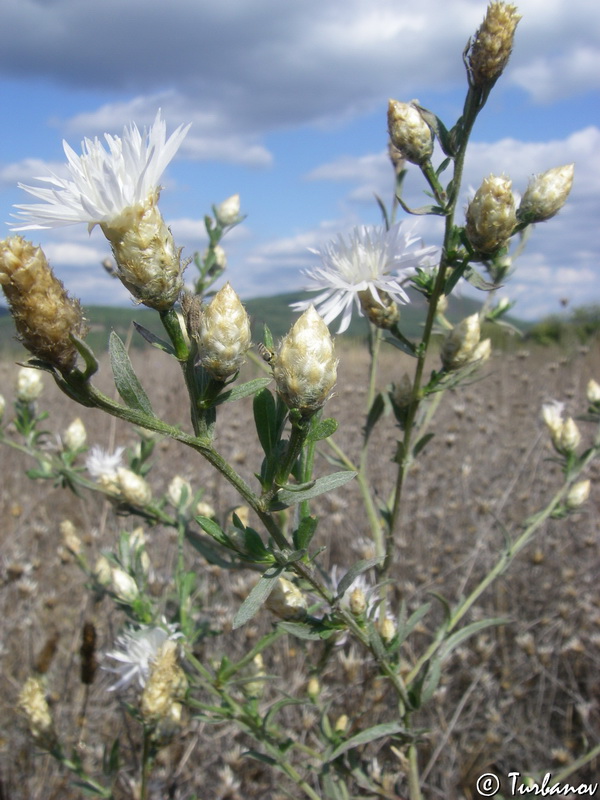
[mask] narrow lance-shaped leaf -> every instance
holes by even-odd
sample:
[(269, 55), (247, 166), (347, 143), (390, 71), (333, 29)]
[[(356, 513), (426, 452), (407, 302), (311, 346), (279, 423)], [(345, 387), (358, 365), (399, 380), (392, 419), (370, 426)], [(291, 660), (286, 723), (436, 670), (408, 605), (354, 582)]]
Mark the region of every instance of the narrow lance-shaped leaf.
[(304, 490), (298, 491), (293, 491), (286, 489), (281, 489), (278, 493), (274, 502), (271, 506), (272, 510), (277, 510), (311, 499), (341, 486), (353, 479), (357, 474), (352, 471), (342, 471), (316, 479), (310, 487)]
[(111, 365), (116, 387), (122, 399), (128, 407), (145, 413), (149, 415), (154, 416), (150, 402), (141, 384), (134, 371), (123, 342), (114, 331), (110, 334), (109, 347)]
[(377, 725), (362, 731), (346, 740), (337, 747), (329, 754), (328, 761), (332, 761), (347, 751), (380, 738), (392, 736), (396, 734), (406, 733), (406, 729), (399, 722), (390, 722)]
[(243, 602), (235, 616), (232, 626), (234, 630), (242, 626), (254, 616), (265, 602), (275, 587), (277, 578), (282, 571), (281, 566), (264, 573)]
[(375, 557), (373, 558), (359, 561), (350, 568), (339, 581), (337, 589), (337, 597), (340, 598), (350, 586), (357, 577), (364, 572), (380, 563), (383, 559), (383, 557)]

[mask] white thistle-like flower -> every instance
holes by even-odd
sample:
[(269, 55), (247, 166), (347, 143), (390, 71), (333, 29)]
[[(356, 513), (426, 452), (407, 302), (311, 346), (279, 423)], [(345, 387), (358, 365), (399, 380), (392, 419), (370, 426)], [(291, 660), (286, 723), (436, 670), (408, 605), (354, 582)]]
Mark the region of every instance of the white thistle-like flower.
[(152, 126), (143, 136), (135, 124), (124, 128), (122, 138), (105, 133), (104, 137), (108, 146), (107, 151), (99, 139), (83, 139), (81, 157), (63, 140), (63, 146), (68, 163), (69, 178), (64, 179), (54, 175), (36, 178), (50, 188), (25, 185), (18, 186), (44, 202), (40, 204), (16, 205), (20, 211), (13, 216), (25, 223), (13, 230), (32, 230), (45, 229), (85, 222), (90, 230), (98, 223), (109, 223), (121, 214), (125, 209), (145, 204), (149, 196), (157, 191), (162, 174), (175, 155), (190, 127), (181, 124), (167, 140), (165, 123), (159, 110)]
[(382, 227), (370, 226), (355, 227), (346, 238), (341, 234), (320, 249), (310, 251), (321, 257), (322, 265), (303, 272), (313, 283), (308, 290), (324, 290), (316, 298), (292, 304), (295, 311), (304, 311), (311, 305), (315, 306), (327, 324), (342, 315), (338, 333), (344, 332), (349, 327), (353, 304), (363, 316), (359, 294), (368, 291), (376, 303), (386, 305), (382, 300), (386, 295), (396, 303), (405, 304), (409, 299), (402, 285), (418, 266), (425, 266), (437, 251), (436, 247), (424, 247), (421, 240), (409, 229), (398, 223), (388, 230)]
[(119, 468), (122, 462), (122, 455), (124, 451), (124, 447), (117, 447), (115, 451), (111, 452), (98, 446), (93, 446), (86, 457), (86, 467), (91, 476), (95, 479), (109, 479), (116, 480)]
[(143, 627), (138, 630), (127, 630), (117, 638), (115, 650), (106, 653), (106, 657), (118, 662), (115, 666), (102, 666), (105, 670), (118, 676), (117, 682), (111, 686), (110, 690), (114, 691), (125, 688), (136, 682), (140, 688), (144, 688), (148, 679), (152, 665), (166, 641), (180, 638), (182, 634), (176, 632), (172, 625), (167, 628), (156, 627)]

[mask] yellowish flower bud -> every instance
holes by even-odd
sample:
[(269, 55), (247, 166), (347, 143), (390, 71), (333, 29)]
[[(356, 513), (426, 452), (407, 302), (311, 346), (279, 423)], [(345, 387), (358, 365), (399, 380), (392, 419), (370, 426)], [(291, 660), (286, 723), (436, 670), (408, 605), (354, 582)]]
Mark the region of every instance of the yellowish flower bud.
[(223, 247), (217, 244), (216, 246), (206, 249), (203, 254), (203, 260), (206, 261), (206, 260), (212, 252), (214, 260), (214, 265), (222, 271), (226, 269), (227, 263), (227, 258), (226, 253)]
[(569, 509), (574, 509), (584, 504), (589, 499), (591, 484), (590, 480), (585, 480), (574, 484), (570, 489), (567, 495), (566, 504)]
[(577, 426), (573, 419), (571, 417), (567, 417), (561, 427), (556, 444), (558, 449), (562, 452), (570, 453), (575, 451), (581, 442), (581, 435)]
[(574, 164), (569, 164), (551, 169), (544, 173), (533, 177), (530, 181), (519, 207), (517, 214), (518, 218), (524, 222), (533, 223), (541, 222), (549, 219), (559, 212), (566, 201), (572, 187), (574, 172)]
[(147, 505), (151, 502), (152, 496), (151, 490), (145, 479), (126, 468), (120, 467), (117, 471), (117, 481), (120, 492), (123, 498), (129, 503), (136, 506), (143, 507)]
[(243, 686), (244, 694), (248, 697), (260, 698), (264, 693), (266, 672), (265, 669), (262, 654), (258, 653), (252, 660), (252, 670), (256, 679), (246, 682)]
[(101, 222), (100, 226), (111, 245), (117, 266), (117, 275), (124, 285), (141, 303), (160, 311), (170, 309), (176, 301), (183, 287), (182, 270), (180, 259), (181, 250), (176, 248), (173, 237), (158, 208), (159, 191), (155, 189), (148, 197), (145, 203), (126, 208), (108, 222)]
[(30, 732), (35, 741), (42, 745), (49, 746), (55, 741), (52, 716), (46, 698), (41, 679), (36, 677), (29, 677), (19, 693), (18, 705), (26, 718)]
[(600, 385), (594, 379), (590, 379), (588, 383), (586, 393), (588, 402), (591, 404), (596, 404), (600, 403)]
[(334, 728), (337, 733), (341, 734), (345, 733), (348, 727), (349, 721), (347, 714), (343, 714), (336, 720)]
[(59, 524), (59, 529), (65, 546), (69, 551), (75, 555), (79, 555), (82, 550), (82, 542), (78, 535), (74, 524), (69, 520), (64, 520)]
[(94, 566), (93, 574), (96, 581), (102, 586), (109, 586), (112, 581), (112, 566), (108, 559), (103, 555), (98, 557)]
[(354, 616), (361, 616), (365, 611), (367, 606), (367, 602), (365, 594), (362, 588), (356, 587), (351, 591), (349, 603), (351, 612)]
[(285, 620), (293, 620), (302, 619), (306, 614), (307, 606), (307, 602), (305, 597), (297, 586), (287, 579), (279, 577), (266, 602), (267, 608), (276, 615)]
[(484, 179), (468, 207), (466, 215), (466, 233), (475, 251), (482, 255), (490, 255), (506, 245), (517, 223), (514, 197), (511, 190), (512, 183), (508, 178), (491, 175)]
[(394, 621), (391, 617), (386, 617), (377, 623), (377, 627), (382, 640), (386, 644), (390, 644), (396, 633), (396, 625)]
[(4, 414), (6, 406), (6, 402), (4, 396), (0, 394), (0, 422), (2, 421)]
[(421, 114), (415, 102), (405, 103), (390, 99), (388, 106), (388, 129), (391, 143), (406, 160), (415, 164), (422, 164), (429, 160), (433, 152), (433, 138), (431, 129)]
[(50, 363), (65, 374), (75, 366), (77, 352), (70, 339), (71, 334), (83, 339), (87, 331), (79, 301), (69, 298), (62, 283), (55, 277), (42, 250), (18, 235), (0, 242), (0, 282), (6, 296), (14, 319), (18, 337), (23, 344), (33, 355)]
[(16, 393), (19, 400), (25, 403), (34, 402), (40, 395), (43, 390), (43, 384), (42, 375), (39, 370), (25, 367), (23, 367), (18, 370)]
[(66, 450), (75, 451), (82, 449), (86, 445), (87, 435), (86, 430), (82, 421), (79, 417), (73, 420), (66, 430), (63, 436), (63, 444)]
[(491, 344), (491, 340), (488, 338), (479, 342), (472, 353), (471, 362), (480, 362), (482, 363), (488, 360), (491, 354), (492, 348)]
[(184, 697), (187, 686), (187, 680), (183, 671), (178, 663), (177, 642), (168, 639), (162, 646), (151, 668), (150, 674), (141, 696), (140, 707), (143, 719), (147, 723), (155, 724), (161, 720), (171, 716), (174, 703)]
[(515, 30), (520, 18), (515, 6), (502, 2), (492, 2), (488, 7), (485, 19), (475, 35), (474, 39), (469, 42), (467, 60), (470, 84), (476, 87), (486, 88), (491, 87), (504, 71), (511, 54)]
[(314, 701), (319, 695), (321, 689), (319, 681), (316, 677), (312, 676), (309, 680), (307, 686), (307, 693), (310, 699)]
[(288, 408), (296, 408), (307, 415), (313, 413), (323, 406), (336, 382), (338, 361), (334, 358), (334, 348), (330, 333), (322, 318), (311, 305), (296, 322), (282, 341), (273, 360), (273, 372), (278, 392)]
[(563, 425), (562, 413), (565, 405), (556, 401), (543, 404), (541, 414), (544, 422), (548, 428), (553, 439), (559, 436)]
[(442, 345), (441, 354), (442, 364), (446, 370), (455, 370), (470, 364), (480, 340), (480, 326), (479, 315), (476, 313), (464, 319), (447, 334)]
[(200, 516), (204, 516), (210, 518), (215, 518), (216, 514), (214, 507), (210, 504), (204, 501), (200, 501), (196, 506), (195, 513)]
[(215, 215), (218, 223), (223, 227), (231, 225), (238, 221), (240, 213), (240, 194), (234, 194), (215, 207)]
[(134, 601), (139, 595), (139, 591), (135, 580), (127, 573), (123, 570), (117, 567), (111, 567), (111, 574), (112, 588), (117, 597), (123, 601), (129, 603)]
[(174, 476), (169, 485), (167, 491), (167, 496), (172, 505), (177, 508), (184, 503), (184, 507), (188, 505), (192, 497), (193, 492), (189, 481), (178, 475)]
[(202, 314), (198, 339), (199, 361), (211, 376), (220, 381), (224, 381), (237, 372), (245, 361), (245, 355), (251, 344), (251, 335), (249, 318), (238, 296), (228, 282), (213, 298)]
[(396, 302), (384, 291), (379, 290), (379, 301), (375, 298), (370, 290), (358, 291), (358, 295), (361, 305), (363, 311), (372, 324), (379, 328), (386, 330), (390, 329), (400, 319), (400, 313)]

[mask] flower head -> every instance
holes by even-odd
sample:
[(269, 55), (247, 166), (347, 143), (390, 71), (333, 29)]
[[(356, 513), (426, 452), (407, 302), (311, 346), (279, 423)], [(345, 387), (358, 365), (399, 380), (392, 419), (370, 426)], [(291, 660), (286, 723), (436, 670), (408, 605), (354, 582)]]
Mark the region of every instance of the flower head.
[(122, 462), (123, 447), (117, 447), (115, 451), (111, 452), (98, 446), (93, 446), (89, 452), (86, 459), (86, 467), (91, 476), (96, 479), (116, 479), (118, 470)]
[(106, 653), (106, 657), (116, 661), (118, 665), (102, 667), (106, 670), (119, 676), (117, 681), (111, 688), (112, 692), (127, 687), (136, 681), (140, 688), (144, 688), (150, 673), (151, 667), (166, 641), (178, 638), (182, 635), (175, 632), (172, 626), (168, 628), (156, 627), (143, 627), (137, 630), (127, 630), (117, 638), (117, 646), (115, 650)]
[(85, 222), (91, 228), (100, 223), (109, 223), (128, 208), (145, 204), (149, 196), (157, 191), (161, 176), (176, 153), (190, 126), (180, 126), (166, 139), (166, 126), (159, 109), (152, 127), (142, 136), (135, 123), (124, 129), (122, 138), (105, 133), (108, 151), (97, 137), (93, 140), (85, 138), (82, 143), (82, 156), (77, 155), (67, 142), (63, 140), (63, 146), (68, 163), (69, 178), (63, 179), (55, 175), (37, 178), (51, 188), (20, 185), (19, 187), (41, 200), (43, 204), (17, 205), (19, 212), (14, 216), (26, 223), (15, 230), (45, 229)]
[(359, 315), (363, 315), (360, 292), (368, 292), (376, 303), (383, 305), (381, 295), (390, 297), (395, 303), (408, 304), (409, 299), (402, 285), (417, 267), (424, 265), (427, 259), (436, 253), (436, 247), (422, 247), (421, 240), (399, 223), (387, 230), (381, 227), (355, 227), (346, 240), (342, 234), (319, 250), (310, 250), (321, 257), (322, 265), (305, 271), (305, 275), (315, 284), (315, 290), (325, 290), (312, 300), (291, 304), (295, 310), (302, 311), (314, 304), (327, 325), (340, 315), (343, 315), (338, 332), (342, 333), (349, 327), (354, 303), (358, 309)]

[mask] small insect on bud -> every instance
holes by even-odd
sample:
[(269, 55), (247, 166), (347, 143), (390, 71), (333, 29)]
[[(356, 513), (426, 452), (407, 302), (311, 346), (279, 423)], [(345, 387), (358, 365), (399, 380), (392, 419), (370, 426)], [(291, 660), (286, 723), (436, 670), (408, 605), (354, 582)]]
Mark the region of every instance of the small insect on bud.
[(240, 212), (240, 194), (234, 194), (225, 200), (214, 208), (216, 220), (223, 228), (234, 224), (239, 220)]
[(305, 597), (292, 581), (279, 577), (266, 602), (266, 606), (272, 613), (285, 620), (296, 620), (301, 619), (306, 615), (307, 607), (307, 602)]
[(519, 220), (529, 223), (535, 223), (545, 221), (556, 215), (565, 203), (572, 187), (574, 172), (574, 163), (551, 169), (540, 175), (535, 176), (531, 179), (520, 204), (517, 214)]
[(483, 256), (493, 255), (498, 250), (506, 245), (517, 223), (514, 197), (511, 190), (512, 183), (508, 178), (491, 175), (484, 179), (467, 209), (466, 218), (466, 234), (475, 251)]
[(282, 341), (276, 354), (272, 360), (274, 376), (278, 393), (289, 408), (298, 408), (304, 415), (309, 415), (321, 408), (327, 399), (336, 381), (338, 361), (334, 358), (334, 345), (327, 326), (312, 304), (296, 322)]
[(86, 430), (82, 421), (79, 417), (73, 420), (64, 433), (62, 438), (64, 447), (66, 450), (75, 452), (85, 447), (87, 436)]
[(19, 339), (33, 355), (51, 364), (64, 373), (69, 372), (75, 365), (77, 352), (70, 338), (71, 334), (83, 339), (88, 329), (85, 323), (79, 301), (69, 298), (62, 283), (55, 277), (42, 250), (18, 235), (0, 242), (0, 283), (8, 301)]
[(444, 368), (449, 371), (459, 369), (476, 360), (474, 356), (480, 340), (480, 323), (478, 314), (474, 314), (464, 319), (447, 334), (443, 342), (441, 352), (441, 358)]
[(249, 317), (238, 296), (228, 282), (213, 298), (202, 314), (198, 338), (199, 360), (204, 369), (216, 380), (223, 381), (238, 372), (245, 360), (245, 355), (251, 344), (251, 334)]
[(404, 103), (390, 99), (388, 106), (388, 129), (391, 143), (402, 157), (412, 163), (419, 165), (423, 164), (429, 160), (433, 152), (433, 137), (431, 129), (421, 114), (415, 101), (408, 103)]
[(600, 404), (600, 384), (593, 379), (590, 379), (587, 385), (586, 394), (588, 402), (592, 405)]
[(38, 398), (43, 390), (43, 382), (40, 370), (24, 367), (18, 370), (16, 392), (18, 400), (24, 403), (32, 403)]
[(491, 88), (505, 69), (511, 54), (516, 26), (521, 18), (515, 6), (502, 2), (493, 2), (488, 6), (485, 19), (473, 38), (467, 46), (467, 55), (466, 62), (470, 85), (481, 88)]
[(574, 509), (584, 504), (589, 499), (591, 483), (590, 480), (585, 480), (574, 484), (570, 489), (567, 495), (566, 502), (567, 508)]
[(151, 490), (145, 479), (128, 469), (120, 467), (117, 471), (117, 481), (120, 492), (124, 500), (133, 505), (141, 507), (147, 506), (150, 502), (152, 498)]

